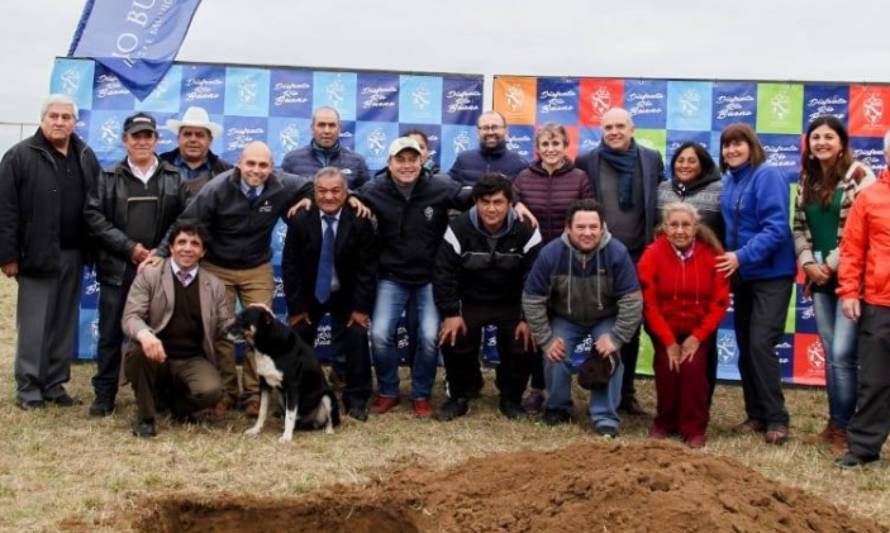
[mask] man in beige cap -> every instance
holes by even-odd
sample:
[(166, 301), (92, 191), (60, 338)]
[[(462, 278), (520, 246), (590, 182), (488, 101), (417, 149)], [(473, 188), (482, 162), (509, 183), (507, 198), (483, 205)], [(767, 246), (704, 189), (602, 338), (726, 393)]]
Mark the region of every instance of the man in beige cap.
[(203, 107), (191, 106), (184, 113), (181, 120), (169, 119), (166, 123), (167, 128), (177, 135), (178, 148), (161, 154), (159, 158), (172, 164), (178, 168), (192, 193), (197, 193), (205, 183), (215, 176), (232, 168), (231, 164), (221, 159), (210, 150), (212, 140), (222, 134), (222, 127), (218, 124), (210, 121), (208, 113)]

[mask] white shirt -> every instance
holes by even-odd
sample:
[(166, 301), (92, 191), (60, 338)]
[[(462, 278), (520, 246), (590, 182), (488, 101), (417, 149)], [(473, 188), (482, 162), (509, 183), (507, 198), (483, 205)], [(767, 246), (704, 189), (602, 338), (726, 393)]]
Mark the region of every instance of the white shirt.
[(127, 162), (134, 177), (146, 184), (149, 180), (155, 173), (159, 165), (157, 157), (153, 156), (153, 163), (144, 174), (136, 165), (135, 165), (129, 157), (127, 158)]
[(170, 263), (174, 276), (184, 287), (188, 287), (195, 279), (197, 275), (198, 271), (198, 265), (196, 264), (192, 269), (188, 270), (188, 277), (185, 283), (183, 283), (179, 276), (182, 269), (175, 261), (171, 259)]

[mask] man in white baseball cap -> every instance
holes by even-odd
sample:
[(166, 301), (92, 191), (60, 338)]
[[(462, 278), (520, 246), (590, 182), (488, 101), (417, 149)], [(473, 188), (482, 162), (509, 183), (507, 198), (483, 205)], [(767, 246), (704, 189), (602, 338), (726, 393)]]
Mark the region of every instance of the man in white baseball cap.
[(211, 178), (223, 172), (232, 168), (231, 164), (221, 159), (209, 149), (212, 141), (222, 133), (222, 127), (218, 124), (211, 121), (208, 113), (203, 107), (191, 106), (184, 113), (181, 120), (169, 119), (166, 123), (167, 128), (177, 135), (178, 148), (160, 155), (161, 159), (170, 163), (177, 167), (194, 195)]

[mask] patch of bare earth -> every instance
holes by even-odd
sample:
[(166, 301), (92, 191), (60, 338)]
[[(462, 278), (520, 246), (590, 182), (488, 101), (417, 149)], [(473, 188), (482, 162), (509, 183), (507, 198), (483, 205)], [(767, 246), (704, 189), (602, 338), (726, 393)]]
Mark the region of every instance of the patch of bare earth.
[(545, 451), (522, 451), (489, 455), (441, 471), (415, 465), (365, 484), (336, 485), (293, 499), (261, 499), (239, 496), (216, 498), (161, 497), (145, 501), (129, 526), (138, 531), (192, 532), (329, 531), (372, 532), (449, 531), (613, 531), (758, 532), (762, 531), (885, 532), (889, 529), (868, 519), (851, 515), (821, 498), (770, 480), (734, 460), (687, 451), (675, 444), (655, 442), (631, 443), (587, 442)]

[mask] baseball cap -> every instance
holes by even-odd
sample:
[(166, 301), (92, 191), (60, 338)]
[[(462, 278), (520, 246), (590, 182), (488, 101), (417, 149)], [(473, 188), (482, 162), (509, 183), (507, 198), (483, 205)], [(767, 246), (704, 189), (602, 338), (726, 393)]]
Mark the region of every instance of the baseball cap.
[(422, 152), (417, 141), (409, 137), (399, 137), (390, 144), (388, 155), (390, 157), (394, 156), (404, 150), (409, 149), (413, 150), (419, 154), (423, 153)]
[(143, 131), (149, 131), (157, 133), (156, 120), (150, 115), (144, 112), (140, 112), (126, 118), (124, 123), (123, 132), (126, 134), (131, 134)]

